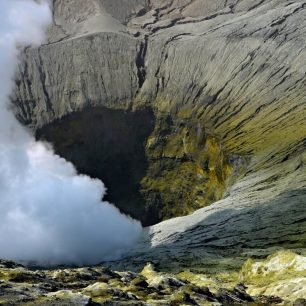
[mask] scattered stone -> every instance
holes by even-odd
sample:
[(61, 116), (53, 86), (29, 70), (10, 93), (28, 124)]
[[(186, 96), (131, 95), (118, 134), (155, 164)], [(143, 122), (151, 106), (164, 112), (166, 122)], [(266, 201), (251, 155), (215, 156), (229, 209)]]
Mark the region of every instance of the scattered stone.
[[(192, 305), (255, 305), (272, 305), (281, 303), (282, 299), (275, 296), (251, 296), (247, 293), (248, 289), (244, 284), (237, 284), (231, 288), (224, 288), (222, 283), (219, 279), (219, 286), (215, 292), (216, 287), (212, 287), (213, 291), (205, 285), (204, 276), (189, 273), (164, 273), (156, 271), (153, 264), (147, 264), (140, 273), (127, 271), (123, 272), (116, 272), (100, 266), (94, 267), (56, 269), (36, 271), (10, 263), (11, 268), (0, 268), (0, 305), (5, 306), (56, 306), (123, 305), (136, 305), (153, 306), (158, 305), (169, 306)], [(295, 302), (297, 306), (302, 306), (303, 300), (301, 299)], [(194, 280), (200, 280), (198, 284)], [(243, 272), (246, 273), (245, 266)]]

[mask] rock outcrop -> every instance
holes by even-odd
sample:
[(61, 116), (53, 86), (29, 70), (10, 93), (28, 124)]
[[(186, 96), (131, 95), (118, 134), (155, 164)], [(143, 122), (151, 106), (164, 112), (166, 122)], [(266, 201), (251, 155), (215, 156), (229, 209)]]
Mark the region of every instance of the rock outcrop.
[[(225, 273), (210, 277), (204, 274), (196, 274), (189, 271), (184, 271), (178, 274), (156, 272), (151, 264), (147, 264), (140, 273), (113, 271), (104, 267), (90, 267), (41, 270), (28, 269), (12, 262), (0, 261), (0, 305), (49, 306), (55, 306), (72, 305), (76, 306), (95, 305), (166, 305), (172, 306), (179, 305), (258, 305), (304, 305), (306, 301), (302, 298), (305, 294), (305, 287), (301, 281), (305, 267), (305, 259), (293, 253), (277, 253), (262, 263), (247, 261), (239, 273)], [(260, 277), (263, 273), (265, 278)], [(279, 287), (282, 282), (281, 291)], [(292, 293), (288, 297), (288, 292)]]
[[(134, 181), (137, 190), (136, 203), (145, 207), (133, 215), (146, 214), (143, 224), (150, 224), (204, 207), (191, 215), (169, 220), (145, 229), (141, 240), (125, 261), (113, 265), (140, 267), (147, 261), (159, 262), (159, 269), (179, 269), (192, 266), (196, 270), (215, 271), (240, 268), (244, 260), (249, 257), (261, 258), (279, 249), (292, 249), (301, 254), (305, 254), (306, 238), (306, 49), (306, 1), (268, 0), (182, 0), (120, 1), (106, 0), (68, 1), (54, 0), (54, 24), (49, 31), (48, 42), (39, 49), (26, 49), (17, 79), (15, 106), (18, 118), (33, 129), (41, 131), (40, 136), (56, 142), (55, 148), (68, 159), (75, 158), (68, 146), (76, 146), (79, 133), (72, 132), (69, 145), (61, 147), (55, 132), (57, 128), (68, 129), (65, 125), (77, 111), (81, 119), (88, 109), (104, 108), (128, 114), (150, 108), (153, 113), (152, 130), (143, 138), (144, 170)], [(121, 173), (135, 175), (134, 171), (123, 167)], [(114, 126), (109, 125), (101, 135), (111, 133)], [(122, 211), (134, 214), (121, 204)], [(139, 135), (132, 129), (128, 137)], [(123, 141), (118, 137), (115, 142)]]

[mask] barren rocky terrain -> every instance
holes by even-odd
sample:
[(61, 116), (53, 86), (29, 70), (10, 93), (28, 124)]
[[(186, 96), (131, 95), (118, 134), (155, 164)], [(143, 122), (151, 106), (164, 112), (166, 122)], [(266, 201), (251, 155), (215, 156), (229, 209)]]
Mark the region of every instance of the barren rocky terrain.
[(45, 270), (28, 269), (21, 265), (8, 261), (0, 261), (0, 305), (48, 306), (67, 305), (79, 306), (118, 305), (167, 305), (171, 306), (182, 305), (212, 305), (216, 306), (223, 305), (248, 305), (253, 306), (276, 305), (288, 305), (301, 306), (305, 305), (305, 299), (301, 298), (305, 291), (306, 283), (303, 272), (305, 268), (305, 258), (287, 251), (278, 253), (261, 262), (256, 262), (249, 260), (245, 262), (240, 271), (215, 274), (214, 276), (208, 276), (204, 274), (194, 273), (189, 270), (183, 270), (179, 273), (166, 273), (156, 272), (152, 264), (148, 264), (138, 273), (126, 271), (122, 272), (114, 271), (102, 266), (75, 268), (61, 268)]
[[(16, 114), (21, 121), (35, 132), (38, 138), (53, 142), (56, 152), (74, 163), (80, 172), (102, 179), (108, 188), (108, 198), (124, 212), (141, 220), (145, 227), (140, 241), (122, 261), (111, 263), (112, 269), (140, 271), (147, 262), (153, 262), (159, 271), (178, 273), (186, 269), (205, 274), (238, 271), (249, 257), (260, 260), (280, 250), (288, 249), (305, 256), (306, 236), (306, 42), (306, 1), (267, 0), (68, 0), (53, 0), (54, 25), (49, 29), (46, 43), (38, 48), (26, 48), (16, 80), (17, 86), (14, 102)], [(300, 293), (295, 298), (306, 298), (305, 292)], [(289, 282), (284, 282), (283, 287), (289, 286)]]

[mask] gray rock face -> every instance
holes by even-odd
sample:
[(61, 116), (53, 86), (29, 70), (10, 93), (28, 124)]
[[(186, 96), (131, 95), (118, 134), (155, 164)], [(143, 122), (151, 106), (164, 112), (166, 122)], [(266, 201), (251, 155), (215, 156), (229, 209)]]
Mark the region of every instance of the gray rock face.
[(21, 121), (35, 129), (75, 111), (81, 111), (84, 107), (103, 106), (115, 109), (137, 109), (143, 107), (152, 107), (157, 116), (168, 114), (176, 118), (193, 118), (205, 123), (207, 130), (218, 137), (227, 151), (247, 157), (249, 164), (245, 175), (235, 183), (224, 199), (189, 216), (167, 221), (145, 230), (142, 239), (127, 261), (139, 262), (157, 260), (165, 267), (176, 261), (183, 265), (189, 266), (191, 262), (198, 268), (205, 262), (213, 267), (220, 263), (232, 266), (238, 265), (242, 258), (249, 256), (264, 256), (280, 248), (291, 248), (300, 253), (305, 252), (306, 238), (306, 85), (306, 1), (266, 0), (230, 0), (120, 1), (106, 0), (68, 1), (54, 0), (54, 24), (49, 31), (48, 42), (38, 49), (27, 49), (17, 79), (16, 102), (16, 112)]
[(20, 116), (24, 122), (37, 126), (41, 126), (55, 119), (88, 106), (101, 105), (101, 101), (106, 106), (111, 103), (117, 107), (123, 107), (132, 100), (138, 89), (137, 67), (135, 65), (137, 54), (140, 44), (136, 39), (112, 33), (98, 33), (94, 35), (84, 36), (78, 39), (66, 40), (62, 42), (44, 46), (38, 49), (28, 49), (25, 54), (25, 64), (21, 69), (22, 80), (18, 86), (18, 105), (21, 111)]

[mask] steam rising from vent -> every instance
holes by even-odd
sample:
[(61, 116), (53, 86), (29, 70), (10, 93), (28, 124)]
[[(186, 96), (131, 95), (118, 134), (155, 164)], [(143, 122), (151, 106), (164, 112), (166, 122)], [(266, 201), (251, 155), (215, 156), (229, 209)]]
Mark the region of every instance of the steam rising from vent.
[(1, 0), (0, 5), (0, 165), (0, 258), (30, 261), (36, 261), (42, 264), (92, 264), (100, 261), (118, 258), (124, 252), (133, 245), (140, 233), (141, 227), (139, 223), (123, 215), (113, 206), (106, 202), (100, 202), (106, 192), (103, 183), (85, 176), (77, 174), (73, 165), (53, 153), (47, 144), (36, 142), (32, 136), (19, 124), (10, 110), (8, 105), (9, 97), (14, 87), (14, 74), (18, 61), (18, 48), (23, 45), (37, 45), (42, 42), (44, 29), (51, 21), (51, 15), (49, 5), (44, 2), (35, 2), (31, 0)]

